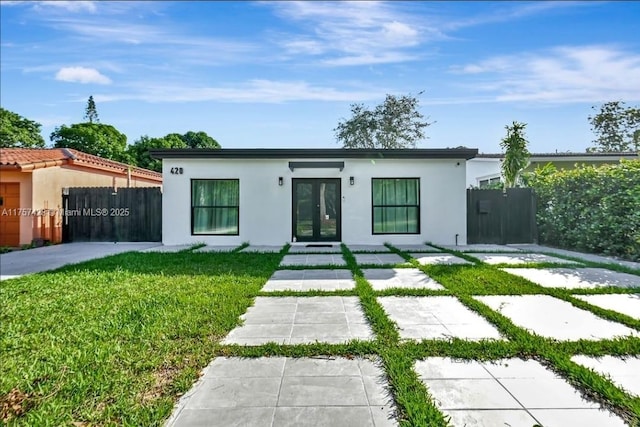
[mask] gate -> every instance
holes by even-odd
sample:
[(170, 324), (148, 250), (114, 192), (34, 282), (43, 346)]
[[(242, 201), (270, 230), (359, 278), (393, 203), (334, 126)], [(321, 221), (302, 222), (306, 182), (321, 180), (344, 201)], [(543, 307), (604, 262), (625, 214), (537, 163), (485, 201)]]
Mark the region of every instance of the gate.
[(510, 188), (505, 191), (501, 190), (467, 189), (467, 239), (469, 244), (481, 243), (492, 244), (533, 243), (537, 242), (536, 211), (536, 201), (535, 194), (531, 188)]
[(162, 195), (160, 187), (122, 188), (100, 187), (98, 188), (69, 188), (63, 196), (63, 213), (62, 238), (64, 242), (154, 242), (162, 240)]

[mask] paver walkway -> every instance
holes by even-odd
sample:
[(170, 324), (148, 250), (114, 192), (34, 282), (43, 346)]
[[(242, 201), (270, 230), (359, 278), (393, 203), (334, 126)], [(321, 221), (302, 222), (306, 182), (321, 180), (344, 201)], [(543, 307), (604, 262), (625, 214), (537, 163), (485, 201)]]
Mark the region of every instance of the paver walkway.
[(511, 319), (515, 324), (538, 334), (542, 336), (562, 340), (576, 340), (580, 339), (591, 340), (608, 339), (625, 336), (640, 336), (640, 332), (618, 323), (603, 319), (588, 311), (580, 309), (565, 301), (546, 295), (494, 295), (475, 297), (496, 311)]
[(192, 426), (328, 426), (350, 427), (361, 426), (396, 426), (394, 411), (385, 376), (378, 362), (366, 359), (324, 358), (299, 358), (271, 357), (257, 359), (217, 358), (209, 365), (200, 381), (182, 400), (178, 409), (167, 423), (167, 427)]
[(284, 344), (295, 344), (320, 342), (331, 343), (342, 343), (355, 339), (366, 340), (372, 338), (372, 332), (364, 316), (357, 297), (325, 296), (327, 297), (257, 297), (254, 305), (241, 317), (245, 324), (232, 330), (222, 343), (227, 344), (258, 345), (273, 342)]
[[(168, 427), (215, 426), (394, 426), (398, 424), (393, 400), (385, 374), (378, 359), (325, 357), (312, 358), (275, 357), (248, 359), (218, 357), (212, 362), (201, 379), (179, 403), (168, 423)], [(450, 417), (454, 426), (483, 426), (504, 425), (532, 427), (537, 424), (547, 427), (573, 425), (592, 427), (625, 425), (622, 420), (593, 401), (587, 400), (565, 380), (535, 360), (508, 359), (490, 362), (458, 361), (447, 358), (433, 357), (415, 361), (414, 369), (441, 411)], [(243, 324), (232, 330), (221, 343), (254, 346), (273, 342), (281, 344), (344, 343), (354, 339), (368, 341), (376, 338), (365, 316), (357, 296), (266, 296), (269, 291), (352, 291), (356, 285), (336, 244), (331, 248), (294, 246), (262, 289), (263, 293), (241, 317)], [(378, 296), (377, 300), (389, 318), (396, 323), (401, 340), (506, 340), (493, 325), (451, 295), (424, 296)], [(619, 336), (640, 336), (639, 332), (624, 325), (604, 319), (562, 300), (546, 295), (485, 295), (473, 297), (520, 326), (542, 336), (562, 340), (594, 340)], [(354, 246), (354, 256), (365, 278), (375, 291), (418, 289), (438, 291), (446, 289), (419, 269), (409, 267), (405, 259), (382, 246)], [(637, 276), (583, 268), (563, 268), (548, 269), (504, 268), (505, 272), (525, 277), (546, 287), (583, 288), (602, 286), (604, 281), (589, 282), (596, 273), (606, 278), (606, 286), (636, 286)], [(640, 359), (574, 357), (573, 361), (610, 377), (615, 384), (631, 393), (638, 393)], [(467, 248), (470, 255), (490, 263), (567, 262), (563, 259), (492, 246)], [(425, 245), (393, 245), (424, 265), (439, 264), (464, 264), (473, 269), (474, 263)], [(637, 319), (638, 298), (633, 294), (576, 295), (589, 304), (619, 311)]]
[(527, 268), (504, 268), (503, 271), (525, 278), (544, 287), (554, 288), (581, 289), (605, 287), (640, 287), (640, 276), (608, 270), (600, 268), (579, 268), (575, 269), (561, 268), (547, 268), (543, 269)]
[(598, 404), (583, 399), (573, 387), (537, 362), (533, 360), (507, 359), (494, 362), (457, 361), (447, 358), (434, 358), (416, 361), (415, 369), (423, 382), (433, 394), (438, 407), (449, 416), (454, 426), (532, 426), (537, 425), (550, 426), (589, 426), (593, 427), (608, 426), (613, 427), (626, 425), (621, 419), (609, 412), (600, 410)]

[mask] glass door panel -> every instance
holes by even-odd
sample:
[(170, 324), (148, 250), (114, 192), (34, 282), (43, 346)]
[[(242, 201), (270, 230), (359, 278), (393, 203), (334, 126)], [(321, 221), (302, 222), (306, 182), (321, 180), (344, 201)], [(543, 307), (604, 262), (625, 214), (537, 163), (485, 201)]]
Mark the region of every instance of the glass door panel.
[(309, 182), (296, 182), (294, 187), (295, 215), (297, 219), (295, 226), (295, 234), (298, 239), (313, 238), (313, 215), (314, 211), (313, 194), (313, 183)]
[(293, 178), (293, 236), (298, 241), (337, 241), (341, 240), (340, 207), (341, 198), (340, 193), (340, 179), (297, 179)]

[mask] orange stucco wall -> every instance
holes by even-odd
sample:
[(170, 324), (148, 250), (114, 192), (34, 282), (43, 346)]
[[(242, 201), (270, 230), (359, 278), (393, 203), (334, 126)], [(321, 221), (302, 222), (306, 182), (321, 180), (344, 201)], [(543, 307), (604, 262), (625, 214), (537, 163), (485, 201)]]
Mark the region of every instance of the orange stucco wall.
[[(4, 170), (0, 172), (0, 183), (20, 182), (20, 201), (22, 209), (36, 211), (42, 209), (60, 209), (62, 201), (62, 189), (66, 187), (158, 187), (162, 184), (133, 177), (128, 183), (127, 176), (117, 175), (104, 171), (91, 169), (68, 167), (51, 167), (22, 172)], [(30, 244), (33, 238), (33, 217), (25, 214), (20, 221), (20, 244)]]

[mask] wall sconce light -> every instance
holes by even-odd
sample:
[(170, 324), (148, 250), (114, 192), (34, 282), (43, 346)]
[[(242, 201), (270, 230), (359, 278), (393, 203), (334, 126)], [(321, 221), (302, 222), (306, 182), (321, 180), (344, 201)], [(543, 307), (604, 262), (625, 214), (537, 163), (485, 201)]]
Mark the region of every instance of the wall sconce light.
[(284, 182), (284, 181), (283, 177), (279, 177), (278, 180), (278, 184), (279, 186), (283, 186)]
[(354, 176), (350, 176), (349, 181), (350, 185), (354, 185), (355, 181), (355, 180)]

